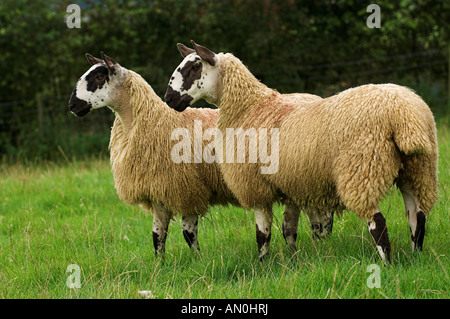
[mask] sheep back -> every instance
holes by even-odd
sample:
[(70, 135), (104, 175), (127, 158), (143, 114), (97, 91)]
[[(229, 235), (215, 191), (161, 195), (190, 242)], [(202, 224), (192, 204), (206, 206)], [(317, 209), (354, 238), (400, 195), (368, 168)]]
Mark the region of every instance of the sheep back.
[[(343, 206), (354, 211), (363, 218), (370, 216), (397, 177), (403, 166), (402, 155), (415, 154), (426, 156), (425, 162), (429, 164), (429, 178), (423, 175), (417, 180), (425, 180), (431, 197), (424, 206), (428, 208), (435, 197), (436, 190), (437, 150), (435, 124), (431, 112), (422, 99), (409, 89), (391, 84), (385, 85), (366, 85), (344, 91), (334, 96), (293, 111), (282, 124), (280, 131), (280, 164), (278, 173), (268, 177), (291, 197), (295, 198), (298, 205), (312, 205), (318, 207), (336, 207)], [(419, 164), (409, 163), (408, 171)]]

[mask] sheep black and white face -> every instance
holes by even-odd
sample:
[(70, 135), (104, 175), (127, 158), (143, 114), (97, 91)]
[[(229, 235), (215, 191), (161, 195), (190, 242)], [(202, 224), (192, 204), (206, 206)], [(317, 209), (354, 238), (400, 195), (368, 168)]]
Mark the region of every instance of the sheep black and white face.
[(106, 106), (111, 105), (113, 93), (119, 78), (121, 77), (122, 69), (119, 64), (102, 53), (103, 60), (94, 57), (88, 54), (86, 56), (88, 60), (93, 66), (81, 76), (74, 89), (69, 102), (69, 107), (72, 113), (79, 117), (83, 117), (92, 109), (100, 108)]
[(165, 94), (166, 103), (172, 108), (181, 112), (200, 99), (204, 99), (210, 103), (216, 104), (220, 95), (219, 89), (221, 80), (219, 66), (218, 56), (207, 48), (198, 45), (193, 42), (195, 50), (187, 47), (181, 44), (177, 44), (178, 48), (184, 59), (174, 72), (171, 77), (168, 88)]

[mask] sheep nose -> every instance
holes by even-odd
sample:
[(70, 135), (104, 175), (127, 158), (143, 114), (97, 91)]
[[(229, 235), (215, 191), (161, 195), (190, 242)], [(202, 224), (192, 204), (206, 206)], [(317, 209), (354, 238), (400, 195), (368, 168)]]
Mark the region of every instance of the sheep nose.
[(171, 96), (167, 91), (164, 97), (165, 100), (167, 104), (170, 104), (173, 100), (173, 96)]
[(180, 98), (180, 94), (178, 91), (172, 90), (174, 89), (170, 86), (169, 86), (164, 96), (165, 100), (169, 107), (173, 108), (176, 106), (175, 104), (179, 103)]

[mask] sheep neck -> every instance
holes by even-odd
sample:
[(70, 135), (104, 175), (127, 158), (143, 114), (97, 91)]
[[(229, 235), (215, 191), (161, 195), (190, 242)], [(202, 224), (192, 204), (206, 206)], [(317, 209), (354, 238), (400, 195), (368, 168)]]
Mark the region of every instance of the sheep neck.
[(130, 100), (130, 96), (125, 92), (121, 91), (118, 95), (117, 97), (117, 101), (118, 101), (115, 105), (113, 109), (115, 112), (116, 118), (122, 125), (127, 131), (131, 129), (133, 121), (133, 114), (131, 105)]
[[(115, 110), (116, 116), (112, 130), (109, 146), (111, 163), (115, 173), (115, 178), (119, 178), (123, 175), (135, 174), (136, 169), (140, 167), (145, 171), (157, 171), (158, 168), (149, 164), (156, 165), (161, 161), (157, 158), (170, 158), (170, 149), (166, 147), (167, 134), (165, 134), (166, 130), (170, 130), (170, 125), (176, 127), (180, 126), (178, 113), (168, 107), (158, 96), (142, 77), (132, 71), (128, 71), (128, 74), (124, 80), (116, 91), (115, 104), (111, 108)], [(154, 145), (160, 145), (159, 149)], [(130, 161), (134, 164), (129, 165)]]
[(225, 60), (225, 62), (222, 66), (224, 70), (223, 74), (223, 89), (219, 107), (220, 109), (222, 119), (228, 119), (228, 125), (230, 121), (237, 120), (245, 113), (252, 112), (254, 108), (272, 95), (274, 91), (259, 81), (247, 68), (241, 61), (232, 55), (228, 55)]
[(128, 74), (116, 96), (116, 102), (114, 109), (117, 118), (125, 131), (129, 131), (138, 124), (138, 122), (145, 120), (153, 122), (161, 116), (163, 111), (163, 103), (150, 86), (145, 81), (141, 76), (134, 72), (128, 70)]

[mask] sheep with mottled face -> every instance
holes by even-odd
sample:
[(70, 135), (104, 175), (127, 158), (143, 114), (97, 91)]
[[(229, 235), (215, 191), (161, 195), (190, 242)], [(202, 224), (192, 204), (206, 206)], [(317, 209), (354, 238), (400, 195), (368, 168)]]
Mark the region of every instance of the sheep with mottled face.
[[(103, 59), (98, 59), (88, 54), (86, 56), (92, 66), (80, 79), (75, 87), (69, 102), (70, 109), (76, 116), (83, 117), (92, 109), (108, 106), (114, 111), (116, 116), (111, 133), (110, 146), (110, 158), (116, 189), (120, 199), (128, 204), (139, 204), (146, 210), (151, 209), (153, 216), (153, 241), (156, 253), (164, 254), (166, 237), (171, 217), (177, 214), (182, 214), (182, 225), (184, 238), (192, 249), (199, 250), (198, 237), (198, 216), (206, 213), (209, 205), (240, 205), (225, 183), (216, 163), (174, 163), (171, 154), (176, 142), (171, 139), (172, 133), (178, 128), (187, 128), (190, 132), (190, 138), (194, 139), (194, 121), (201, 121), (203, 132), (216, 126), (219, 110), (207, 109), (189, 109), (181, 115), (169, 108), (154, 92), (145, 80), (138, 74), (121, 66), (115, 61), (102, 53)], [(316, 237), (324, 237), (328, 232), (319, 231), (322, 227), (320, 218), (311, 219), (311, 227)], [(298, 219), (299, 209), (293, 204), (287, 203), (285, 213)], [(290, 244), (295, 246), (296, 229), (290, 232), (286, 240)], [(325, 212), (324, 218), (332, 219), (332, 212)], [(305, 99), (321, 99), (312, 95), (304, 95)], [(205, 140), (202, 143), (202, 150), (209, 141)], [(191, 148), (196, 144), (192, 140)], [(196, 154), (192, 148), (190, 154)]]
[(422, 99), (408, 88), (392, 84), (366, 85), (346, 90), (336, 95), (319, 101), (304, 103), (285, 114), (288, 103), (285, 96), (266, 86), (255, 78), (240, 60), (230, 54), (216, 54), (206, 48), (193, 43), (203, 69), (198, 80), (194, 80), (190, 87), (181, 88), (178, 82), (171, 85), (166, 94), (168, 105), (180, 111), (203, 97), (221, 109), (217, 127), (223, 131), (230, 127), (278, 127), (280, 132), (279, 155), (279, 170), (273, 174), (259, 174), (260, 163), (255, 165), (226, 163), (219, 164), (227, 184), (243, 206), (255, 208), (260, 258), (267, 254), (270, 241), (272, 218), (271, 204), (280, 191), (300, 207), (312, 207), (318, 210), (351, 210), (368, 221), (369, 230), (383, 259), (390, 261), (390, 247), (385, 220), (378, 205), (389, 189), (395, 182), (402, 193), (411, 231), (412, 248), (422, 250), (425, 229), (425, 219), (437, 198), (437, 146), (435, 122), (430, 109)]
[[(207, 76), (212, 77), (218, 76), (217, 70), (208, 68), (208, 65), (201, 63), (201, 58), (197, 56), (194, 50), (179, 43), (177, 46), (180, 53), (185, 58), (171, 78), (166, 95), (170, 100), (174, 99), (180, 99), (181, 104), (189, 103), (190, 95), (181, 95), (171, 89), (171, 85), (177, 86), (184, 90), (191, 88), (193, 84), (197, 79), (196, 88), (201, 89), (204, 85), (203, 81)], [(322, 238), (331, 234), (334, 215), (334, 209), (319, 210), (315, 208), (309, 207), (303, 209), (310, 222), (312, 234), (314, 238)], [(295, 204), (284, 196), (281, 196), (282, 201), (286, 204), (282, 226), (283, 231), (283, 235), (287, 244), (291, 249), (295, 250), (298, 226), (299, 216), (300, 211)], [(303, 93), (285, 94), (285, 100), (286, 104), (284, 108), (278, 115), (277, 120), (279, 121), (296, 107), (306, 103), (322, 100), (322, 98), (316, 95)], [(219, 87), (214, 87), (204, 92), (213, 94), (206, 99), (215, 99), (214, 94), (220, 93)], [(214, 64), (214, 60), (210, 59), (207, 64)], [(204, 67), (206, 72), (202, 72)], [(213, 73), (208, 75), (208, 71)]]
[(69, 101), (70, 109), (77, 116), (83, 117), (92, 109), (108, 106), (115, 112), (115, 121), (111, 132), (110, 147), (110, 160), (116, 189), (120, 199), (129, 204), (139, 204), (145, 209), (151, 209), (153, 216), (153, 240), (156, 254), (164, 254), (166, 237), (170, 220), (176, 214), (182, 214), (182, 225), (184, 238), (192, 249), (199, 250), (198, 238), (198, 216), (207, 212), (209, 205), (220, 204), (238, 204), (233, 195), (226, 185), (216, 164), (174, 163), (171, 158), (171, 151), (176, 141), (171, 140), (171, 132), (177, 128), (186, 128), (192, 131), (194, 120), (201, 120), (203, 129), (214, 128), (218, 117), (218, 110), (206, 109), (188, 109), (186, 114), (180, 114), (169, 108), (155, 93), (145, 80), (138, 74), (121, 66), (112, 59), (102, 53), (103, 60), (87, 55), (88, 61), (93, 65), (79, 80)]

